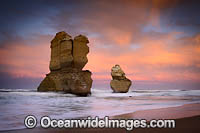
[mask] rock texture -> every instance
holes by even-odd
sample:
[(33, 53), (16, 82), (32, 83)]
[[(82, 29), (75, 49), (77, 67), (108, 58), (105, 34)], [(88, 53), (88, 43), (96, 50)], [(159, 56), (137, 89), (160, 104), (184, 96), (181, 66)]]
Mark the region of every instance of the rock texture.
[(50, 73), (46, 75), (45, 79), (41, 82), (38, 88), (38, 91), (63, 91), (69, 93), (86, 96), (87, 95), (91, 93), (91, 89), (93, 80), (91, 78), (92, 73), (88, 70), (83, 71), (82, 69), (86, 64), (88, 62), (87, 55), (89, 52), (89, 47), (86, 45), (89, 43), (88, 38), (82, 35), (76, 36), (73, 41), (72, 37), (63, 31), (58, 33), (57, 33), (53, 40), (51, 42), (51, 56), (49, 68), (50, 69)]
[(110, 85), (113, 91), (116, 92), (120, 93), (124, 93), (128, 92), (129, 89), (132, 83), (130, 79), (129, 81), (128, 77), (127, 79), (124, 72), (119, 65), (116, 65), (112, 67), (111, 72), (112, 79), (110, 83)]
[(51, 71), (58, 70), (65, 67), (72, 67), (73, 56), (72, 55), (72, 46), (73, 41), (71, 36), (64, 32), (60, 32), (58, 33), (57, 33), (53, 40), (51, 42), (51, 55), (50, 66), (49, 66)]
[(88, 48), (87, 43), (89, 43), (88, 39), (86, 39), (88, 38), (82, 35), (80, 35), (74, 38), (73, 52), (74, 62), (74, 67), (80, 70), (82, 70), (82, 69), (86, 64), (88, 61), (87, 57), (86, 56), (89, 52), (89, 46)]

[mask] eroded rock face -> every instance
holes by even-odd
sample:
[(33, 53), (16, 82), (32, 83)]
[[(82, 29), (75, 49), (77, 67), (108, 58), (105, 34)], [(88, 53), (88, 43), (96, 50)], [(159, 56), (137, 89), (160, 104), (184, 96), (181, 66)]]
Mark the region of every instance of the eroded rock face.
[(129, 89), (132, 83), (130, 79), (129, 81), (128, 77), (127, 79), (124, 72), (119, 65), (116, 65), (112, 67), (111, 72), (112, 79), (110, 83), (111, 89), (112, 87), (113, 92), (125, 93), (128, 92)]
[(68, 67), (72, 67), (73, 56), (72, 55), (72, 45), (73, 41), (71, 37), (71, 36), (64, 32), (61, 32), (57, 33), (53, 40), (51, 42), (51, 56), (50, 65), (49, 67), (51, 71), (58, 70), (62, 69), (60, 68)]
[(74, 39), (73, 49), (74, 65), (75, 68), (82, 70), (84, 66), (85, 66), (88, 61), (87, 56), (86, 56), (89, 52), (89, 46), (88, 48), (87, 43), (89, 43), (88, 39), (86, 39), (88, 38), (82, 35), (78, 35), (80, 36), (76, 36)]
[(53, 40), (51, 42), (51, 58), (49, 67), (51, 72), (47, 74), (45, 78), (41, 83), (38, 88), (38, 91), (62, 91), (79, 95), (85, 96), (91, 93), (92, 82), (93, 82), (91, 77), (92, 73), (88, 70), (84, 71), (82, 70), (88, 61), (87, 59), (87, 55), (89, 52), (89, 47), (87, 46), (88, 40), (86, 36), (80, 35), (74, 38), (74, 41), (71, 36), (66, 33), (62, 31), (62, 32), (57, 33)]

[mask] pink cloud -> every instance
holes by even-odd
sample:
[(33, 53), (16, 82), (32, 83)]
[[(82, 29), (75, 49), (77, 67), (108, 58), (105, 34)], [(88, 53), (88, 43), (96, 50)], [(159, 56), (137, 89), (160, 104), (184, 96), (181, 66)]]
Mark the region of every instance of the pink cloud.
[(5, 66), (0, 70), (2, 72), (6, 72), (12, 76), (17, 77), (44, 77), (45, 75), (48, 71), (48, 63), (50, 56), (50, 51), (49, 44), (45, 42), (40, 42), (39, 44), (35, 45), (20, 44), (17, 42), (14, 43), (16, 44), (9, 44), (2, 48), (0, 48), (1, 57), (0, 58), (0, 65), (1, 65)]

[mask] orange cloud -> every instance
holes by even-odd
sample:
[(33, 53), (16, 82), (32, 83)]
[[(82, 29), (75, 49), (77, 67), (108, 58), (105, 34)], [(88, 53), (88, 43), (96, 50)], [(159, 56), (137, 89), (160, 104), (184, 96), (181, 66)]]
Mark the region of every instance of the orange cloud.
[[(153, 80), (164, 81), (187, 80), (199, 80), (200, 72), (190, 71), (187, 70), (188, 67), (199, 67), (200, 59), (199, 45), (191, 45), (181, 44), (180, 47), (176, 47), (178, 42), (174, 39), (176, 34), (172, 33), (160, 39), (155, 40), (147, 37), (145, 40), (145, 38), (140, 42), (141, 48), (135, 50), (129, 49), (125, 52), (121, 54), (114, 54), (114, 49), (107, 50), (91, 51), (88, 56), (90, 62), (87, 64), (85, 69), (89, 69), (96, 73), (101, 72), (106, 74), (102, 76), (96, 76), (97, 78), (108, 79), (110, 78), (110, 71), (111, 67), (115, 64), (120, 64), (126, 73), (128, 77), (134, 80)], [(167, 40), (171, 39), (173, 43), (169, 45), (167, 41)], [(167, 70), (171, 67), (175, 67), (177, 69), (181, 69), (178, 71), (173, 69), (175, 68), (170, 68), (173, 70)], [(193, 40), (196, 40), (196, 37), (193, 37)], [(125, 47), (130, 47), (129, 45)]]
[[(193, 67), (200, 68), (200, 47), (198, 37), (198, 35), (191, 38), (185, 39), (180, 45), (175, 39), (174, 35), (176, 34), (172, 33), (162, 38), (156, 40), (148, 37), (143, 38), (139, 43), (141, 47), (135, 50), (130, 48), (130, 45), (125, 45), (122, 48), (120, 45), (116, 45), (110, 48), (109, 47), (101, 48), (96, 49), (95, 42), (99, 40), (93, 40), (91, 45), (89, 43), (91, 49), (88, 55), (89, 60), (87, 64), (84, 69), (88, 69), (92, 71), (94, 80), (110, 80), (111, 78), (110, 73), (112, 66), (116, 64), (120, 64), (122, 68), (125, 72), (128, 77), (133, 80), (144, 80), (149, 81), (153, 80), (162, 81), (189, 80), (199, 80), (200, 72), (196, 72), (192, 70), (189, 71), (188, 68)], [(50, 42), (42, 41), (37, 45), (18, 44), (12, 45), (7, 45), (4, 47), (0, 48), (1, 57), (0, 58), (0, 65), (2, 65), (1, 72), (6, 72), (15, 77), (44, 77), (49, 71), (48, 66), (49, 68), (50, 48), (49, 49)], [(166, 40), (170, 39), (173, 43), (169, 46)], [(115, 51), (118, 49), (125, 52), (119, 54)], [(189, 39), (192, 44), (188, 45), (183, 43), (187, 43)], [(172, 70), (175, 68), (170, 68), (171, 66), (182, 70)]]
[(6, 72), (11, 75), (15, 77), (44, 77), (45, 75), (48, 71), (48, 63), (50, 55), (49, 53), (50, 53), (49, 45), (42, 44), (34, 45), (18, 44), (14, 44), (16, 45), (8, 45), (3, 48), (0, 49), (1, 56), (0, 59), (0, 65), (1, 65), (5, 66), (0, 70), (2, 72)]
[(113, 29), (109, 28), (108, 28), (106, 33), (105, 31), (105, 33), (110, 40), (115, 42), (114, 43), (114, 44), (118, 44), (124, 46), (122, 45), (127, 45), (131, 43), (132, 39), (132, 33), (130, 32), (121, 31), (120, 29), (114, 28), (116, 29), (112, 28)]

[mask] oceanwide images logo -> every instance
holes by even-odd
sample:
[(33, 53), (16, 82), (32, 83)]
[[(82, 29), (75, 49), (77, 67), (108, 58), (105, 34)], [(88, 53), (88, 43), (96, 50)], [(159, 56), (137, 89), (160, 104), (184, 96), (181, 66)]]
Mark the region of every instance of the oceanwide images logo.
[[(108, 115), (103, 118), (105, 119), (101, 119), (97, 116), (93, 118), (92, 117), (88, 117), (84, 119), (52, 119), (48, 116), (42, 116), (40, 120), (40, 126), (43, 128), (86, 128), (124, 128), (129, 131), (134, 129), (135, 128), (175, 128), (175, 120), (151, 120), (150, 122), (146, 122), (148, 121), (144, 119), (109, 119)], [(37, 121), (36, 117), (32, 115), (28, 115), (25, 119), (24, 122), (25, 126), (30, 129), (35, 128), (37, 125)]]

